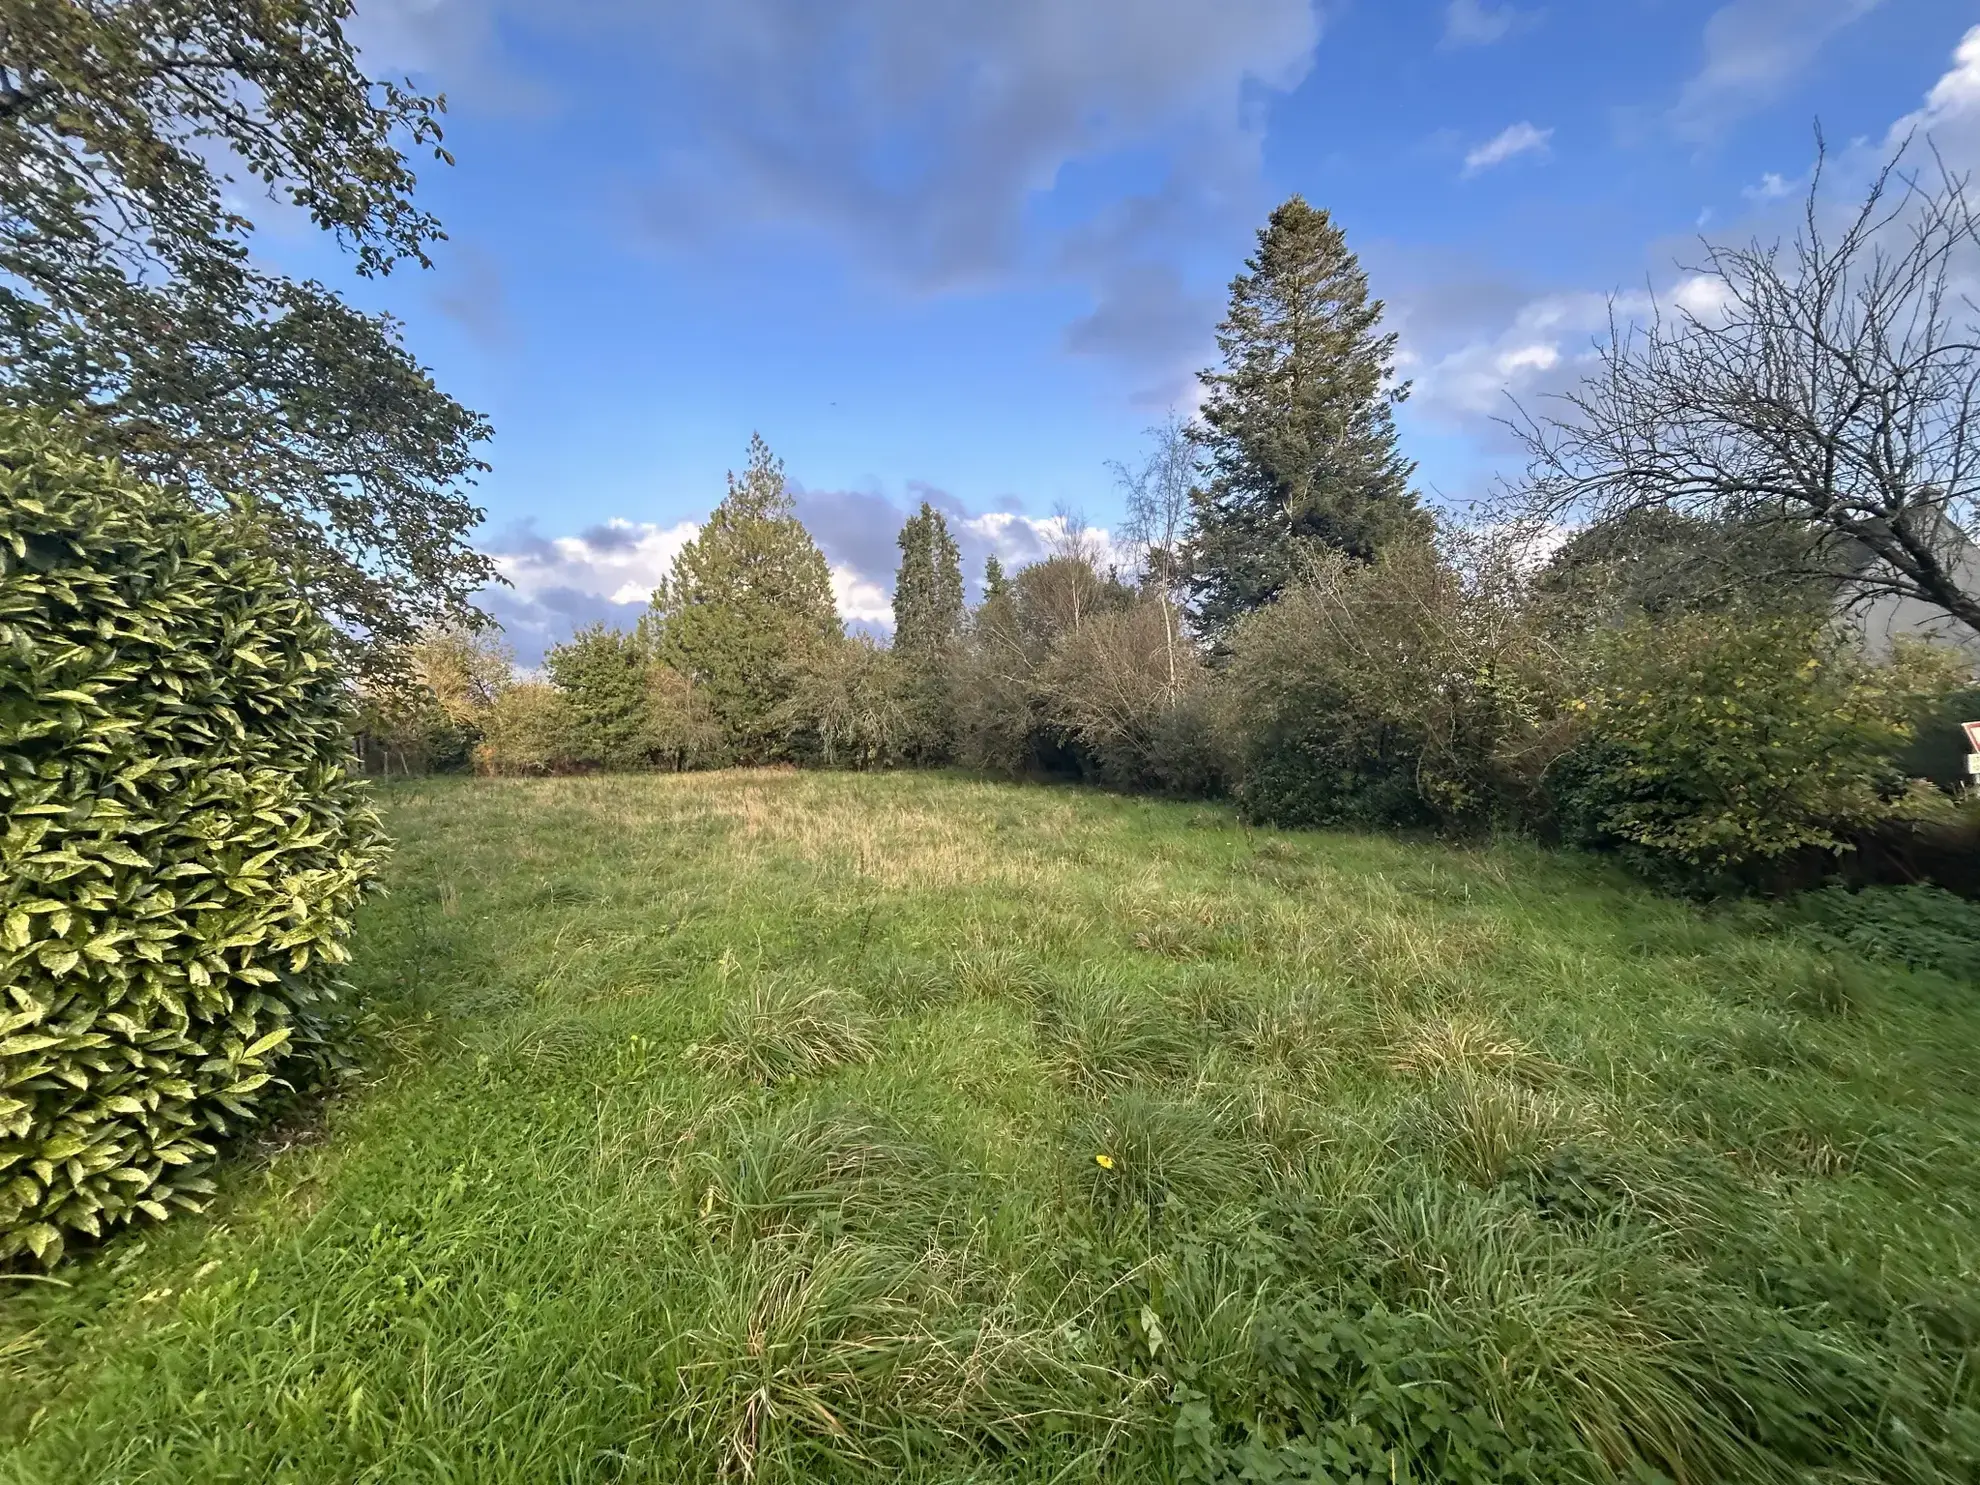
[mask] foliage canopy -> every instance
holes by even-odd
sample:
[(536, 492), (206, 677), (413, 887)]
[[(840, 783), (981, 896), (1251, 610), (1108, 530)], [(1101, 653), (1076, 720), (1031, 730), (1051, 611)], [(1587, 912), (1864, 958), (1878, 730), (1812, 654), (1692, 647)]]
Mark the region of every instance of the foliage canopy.
[(497, 576), (492, 562), (466, 542), (482, 514), (461, 491), (478, 470), (487, 423), (443, 393), (405, 348), (391, 319), (358, 311), (325, 285), (274, 275), (249, 252), (253, 225), (236, 203), (259, 192), (271, 211), (302, 215), (351, 251), (360, 274), (382, 274), (406, 260), (425, 266), (439, 225), (411, 200), (416, 178), (407, 151), (441, 158), (440, 100), (365, 76), (347, 33), (351, 0), (11, 0), (0, 12), (0, 400), (86, 411), (98, 446), (217, 509), (239, 491), (256, 495), (264, 525), (312, 600), (381, 663), (431, 625), (480, 619), (470, 596)]

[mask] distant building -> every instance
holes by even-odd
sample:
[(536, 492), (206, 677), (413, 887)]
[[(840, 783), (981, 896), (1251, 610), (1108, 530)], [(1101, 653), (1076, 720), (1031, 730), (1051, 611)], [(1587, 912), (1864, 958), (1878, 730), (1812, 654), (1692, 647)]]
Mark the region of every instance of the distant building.
[[(1964, 651), (1980, 669), (1980, 634), (1936, 605), (1914, 597), (1885, 593), (1846, 604), (1844, 612), (1865, 638), (1866, 648), (1874, 656), (1888, 655), (1895, 639), (1905, 636), (1939, 642)], [(1980, 592), (1980, 546), (1955, 530), (1951, 535), (1956, 553), (1952, 567), (1958, 584), (1965, 592)]]

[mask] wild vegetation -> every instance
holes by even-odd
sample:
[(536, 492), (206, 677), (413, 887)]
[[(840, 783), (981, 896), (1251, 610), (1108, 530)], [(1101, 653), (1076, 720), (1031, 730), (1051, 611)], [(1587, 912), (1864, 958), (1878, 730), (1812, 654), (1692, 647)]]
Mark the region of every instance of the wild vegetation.
[[(1501, 831), (1616, 853), (1666, 884), (1697, 892), (1804, 886), (1846, 866), (1860, 879), (1934, 880), (1972, 892), (1980, 819), (1956, 759), (1930, 757), (1974, 685), (1971, 655), (1906, 639), (1873, 656), (1840, 613), (1880, 594), (1931, 597), (1842, 528), (1809, 516), (1822, 501), (1864, 503), (1846, 490), (1709, 499), (1684, 439), (1712, 448), (1713, 405), (1644, 402), (1688, 357), (1713, 357), (1722, 402), (1773, 366), (1793, 281), (1774, 255), (1725, 253), (1709, 265), (1747, 315), (1711, 325), (1695, 318), (1610, 347), (1603, 380), (1567, 409), (1613, 430), (1639, 419), (1669, 478), (1639, 469), (1630, 450), (1568, 422), (1529, 426), (1536, 470), (1492, 523), (1466, 525), (1420, 507), (1394, 426), (1394, 344), (1360, 267), (1329, 215), (1296, 198), (1274, 212), (1233, 288), (1199, 422), (1162, 424), (1143, 459), (1118, 466), (1128, 561), (1102, 562), (1095, 533), (1062, 515), (1050, 554), (1008, 575), (992, 560), (970, 609), (957, 545), (941, 513), (926, 505), (903, 525), (891, 648), (840, 631), (823, 557), (794, 515), (780, 464), (760, 438), (701, 536), (683, 552), (635, 634), (587, 631), (548, 655), (549, 683), (500, 688), (463, 717), (479, 767), (499, 773), (783, 762), (861, 768), (958, 763), (997, 775), (1072, 777), (1130, 791), (1232, 800), (1256, 823), (1378, 825), (1463, 835)], [(1812, 216), (1799, 268), (1840, 326), (1903, 313), (1942, 387), (1914, 427), (1922, 466), (1964, 457), (1947, 399), (1962, 352), (1941, 280), (1962, 221), (1944, 193), (1920, 196), (1910, 260), (1876, 260), (1875, 235), (1904, 210), (1887, 175), (1852, 232), (1828, 244)], [(1883, 493), (1931, 531), (1937, 572), (1970, 514), (1958, 480)], [(1785, 466), (1817, 463), (1822, 432), (1780, 420)], [(435, 703), (381, 712), (381, 730), (420, 733)], [(1537, 546), (1535, 519), (1580, 521)], [(1838, 351), (1837, 376), (1868, 375), (1855, 352)]]
[(357, 976), (372, 1080), (226, 1169), (213, 1221), (171, 1224), (44, 1283), (10, 1285), (0, 1315), (9, 1477), (27, 1480), (653, 1480), (1969, 1480), (1980, 1465), (1980, 1281), (1971, 1240), (1980, 1206), (1976, 909), (1944, 895), (1847, 895), (1853, 916), (1700, 911), (1597, 866), (1518, 844), (1461, 847), (1245, 828), (1225, 807), (904, 774), (774, 771), (392, 784), (390, 893), (364, 908)]

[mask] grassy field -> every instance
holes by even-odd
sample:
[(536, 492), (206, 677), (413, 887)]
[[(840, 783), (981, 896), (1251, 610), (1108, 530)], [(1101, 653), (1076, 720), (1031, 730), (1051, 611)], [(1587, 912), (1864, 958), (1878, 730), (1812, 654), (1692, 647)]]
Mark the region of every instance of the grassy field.
[(398, 847), (390, 894), (366, 911), (357, 973), (369, 1046), (365, 1079), (275, 1141), (230, 1161), (214, 1211), (120, 1243), (50, 1279), (8, 1275), (0, 1308), (0, 1478), (25, 1482), (290, 1482), (1350, 1480), (1972, 1481), (1980, 1469), (1980, 996), (1937, 975), (1838, 962), (1751, 919), (1715, 921), (1586, 865), (1511, 846), (1467, 850), (1349, 835), (1244, 831), (1224, 810), (926, 776), (766, 773), (395, 785), (383, 797)]

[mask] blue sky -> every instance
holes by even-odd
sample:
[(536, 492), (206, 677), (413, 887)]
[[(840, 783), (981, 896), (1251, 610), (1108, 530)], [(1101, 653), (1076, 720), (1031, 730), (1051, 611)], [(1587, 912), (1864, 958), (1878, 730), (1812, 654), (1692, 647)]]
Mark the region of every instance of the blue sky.
[[(1106, 461), (1134, 457), (1145, 427), (1171, 407), (1188, 412), (1227, 285), (1271, 205), (1294, 191), (1335, 213), (1387, 303), (1415, 389), (1400, 421), (1426, 497), (1457, 505), (1515, 466), (1492, 415), (1574, 376), (1614, 294), (1680, 293), (1698, 234), (1772, 233), (1809, 165), (1818, 117), (1846, 180), (1900, 131), (1923, 124), (1955, 164), (1980, 163), (1980, 34), (1973, 0), (1531, 0), (718, 0), (361, 0), (357, 30), (369, 67), (448, 93), (454, 168), (423, 169), (420, 193), (450, 231), (434, 271), (349, 287), (359, 302), (392, 311), (445, 387), (495, 421), (482, 544), (500, 555), (516, 586), (492, 599), (525, 662), (579, 621), (630, 617), (759, 429), (784, 459), (851, 619), (884, 628), (898, 519), (924, 497), (951, 512), (974, 567), (991, 548), (1022, 560), (1056, 507), (1076, 507), (1103, 528), (1119, 516)], [(261, 248), (289, 266), (346, 282), (331, 248), (273, 221)]]

